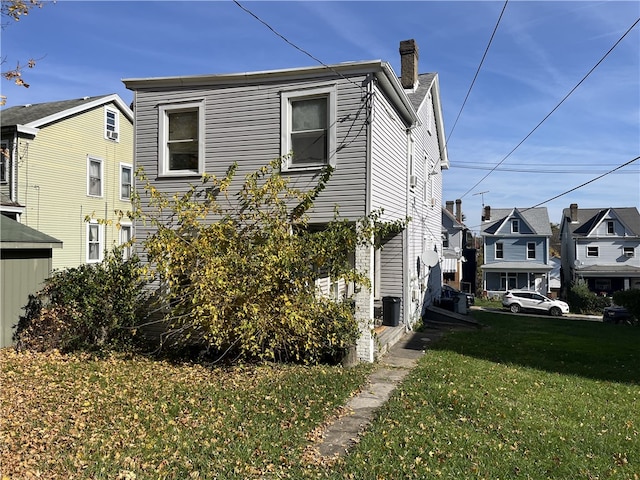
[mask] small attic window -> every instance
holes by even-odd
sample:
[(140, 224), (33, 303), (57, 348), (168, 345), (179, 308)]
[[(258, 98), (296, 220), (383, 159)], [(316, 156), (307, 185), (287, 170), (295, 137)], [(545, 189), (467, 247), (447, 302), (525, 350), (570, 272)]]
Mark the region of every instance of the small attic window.
[(511, 232), (514, 233), (519, 233), (519, 220), (516, 219), (511, 221)]
[(119, 112), (115, 109), (109, 107), (105, 107), (105, 138), (114, 141), (118, 141), (119, 135)]

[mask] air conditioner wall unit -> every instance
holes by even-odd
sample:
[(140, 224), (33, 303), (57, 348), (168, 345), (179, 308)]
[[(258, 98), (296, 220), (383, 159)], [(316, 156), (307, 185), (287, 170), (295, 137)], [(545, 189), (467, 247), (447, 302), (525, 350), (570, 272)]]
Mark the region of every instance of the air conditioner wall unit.
[(417, 186), (417, 176), (415, 175), (410, 175), (409, 178), (410, 187), (413, 188)]
[(108, 130), (107, 131), (107, 137), (108, 139), (117, 140), (118, 138), (118, 133), (114, 131)]

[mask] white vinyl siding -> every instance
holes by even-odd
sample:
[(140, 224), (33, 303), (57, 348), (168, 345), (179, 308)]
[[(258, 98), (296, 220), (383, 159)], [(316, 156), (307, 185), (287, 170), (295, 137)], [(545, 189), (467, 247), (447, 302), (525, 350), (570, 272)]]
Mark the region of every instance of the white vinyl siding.
[(159, 128), (159, 175), (193, 176), (204, 172), (204, 102), (197, 102), (160, 105), (159, 110), (160, 121)]
[(87, 157), (87, 196), (102, 197), (103, 195), (104, 172), (102, 159)]
[(281, 93), (281, 155), (288, 159), (283, 165), (283, 170), (317, 168), (327, 164), (335, 166), (337, 162), (336, 155), (336, 86), (303, 90), (285, 91)]

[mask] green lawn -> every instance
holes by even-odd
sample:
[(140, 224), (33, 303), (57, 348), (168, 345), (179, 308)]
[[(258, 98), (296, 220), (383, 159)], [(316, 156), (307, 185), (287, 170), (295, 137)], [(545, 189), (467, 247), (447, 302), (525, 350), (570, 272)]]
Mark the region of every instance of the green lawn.
[(317, 430), (360, 385), (372, 367), (364, 365), (354, 369), (271, 365), (223, 368), (152, 361), (148, 359), (116, 357), (99, 360), (80, 356), (42, 355), (18, 355), (6, 349), (0, 352), (0, 478), (78, 478), (82, 479), (311, 478), (394, 479), (414, 478), (484, 479), (640, 479), (640, 328), (560, 319), (509, 316), (475, 312), (478, 319), (488, 326), (481, 331), (450, 334), (429, 350), (379, 414), (369, 430), (346, 458), (332, 462), (313, 463), (312, 449)]

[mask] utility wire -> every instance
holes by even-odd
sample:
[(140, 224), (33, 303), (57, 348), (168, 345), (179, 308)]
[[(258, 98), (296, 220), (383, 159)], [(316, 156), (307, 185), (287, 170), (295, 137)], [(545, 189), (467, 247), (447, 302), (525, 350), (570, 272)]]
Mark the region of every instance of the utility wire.
[(613, 173), (616, 171), (621, 169), (640, 159), (640, 156), (639, 156), (615, 168), (584, 183), (562, 193), (546, 200), (529, 208), (535, 208), (554, 200), (574, 191), (583, 187), (598, 180), (603, 177)]
[(335, 73), (343, 79), (349, 82), (362, 90), (363, 86), (348, 78), (310, 53), (289, 40), (277, 31), (265, 21), (247, 8), (242, 5), (239, 1), (233, 0), (234, 3), (240, 8), (261, 23), (273, 33), (294, 48), (312, 59), (319, 64)]
[(449, 142), (464, 108), (469, 97), (472, 89), (478, 76), (484, 61), (488, 53), (490, 47), (508, 3), (508, 0), (506, 0), (503, 7), (487, 46), (467, 93), (449, 134), (445, 142), (445, 149)]
[(524, 143), (569, 97), (590, 75), (618, 45), (635, 26), (640, 22), (640, 18), (638, 18), (621, 37), (607, 52), (589, 71), (565, 96), (535, 127), (535, 128), (522, 139), (499, 163), (472, 187), (460, 197), (462, 199), (473, 190), (482, 182)]

